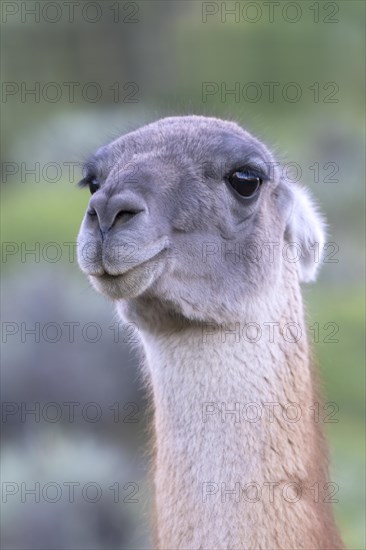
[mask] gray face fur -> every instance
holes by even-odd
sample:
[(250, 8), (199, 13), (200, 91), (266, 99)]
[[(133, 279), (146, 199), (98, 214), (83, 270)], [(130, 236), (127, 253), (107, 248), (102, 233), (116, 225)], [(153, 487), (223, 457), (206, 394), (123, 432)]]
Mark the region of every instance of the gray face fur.
[[(92, 196), (78, 236), (78, 258), (80, 266), (96, 289), (114, 300), (127, 300), (128, 307), (138, 307), (138, 303), (157, 303), (170, 313), (197, 321), (218, 321), (233, 317), (236, 311), (242, 311), (246, 300), (270, 294), (284, 270), (284, 263), (291, 263), (293, 276), (305, 281), (314, 280), (317, 268), (314, 246), (323, 247), (323, 224), (304, 190), (283, 180), (273, 158), (264, 145), (235, 123), (197, 116), (164, 118), (121, 137), (99, 150), (87, 164), (85, 182), (100, 186)], [(262, 182), (257, 192), (250, 198), (241, 197), (230, 185), (229, 176), (238, 169), (260, 176)], [(296, 242), (295, 248), (289, 248), (288, 242)]]

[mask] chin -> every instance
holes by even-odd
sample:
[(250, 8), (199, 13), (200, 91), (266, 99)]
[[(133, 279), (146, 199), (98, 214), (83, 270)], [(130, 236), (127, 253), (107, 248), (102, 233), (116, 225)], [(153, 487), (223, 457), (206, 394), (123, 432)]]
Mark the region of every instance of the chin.
[(158, 262), (150, 261), (150, 262), (139, 265), (120, 275), (113, 275), (105, 274), (100, 276), (90, 275), (89, 280), (97, 292), (113, 300), (120, 300), (138, 297), (148, 290), (157, 278), (163, 271), (163, 266)]

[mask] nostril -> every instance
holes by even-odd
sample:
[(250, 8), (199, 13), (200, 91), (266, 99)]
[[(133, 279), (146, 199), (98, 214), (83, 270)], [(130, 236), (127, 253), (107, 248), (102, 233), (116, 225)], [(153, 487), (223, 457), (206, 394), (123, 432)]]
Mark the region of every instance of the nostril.
[(129, 210), (121, 210), (116, 214), (114, 222), (119, 221), (123, 223), (127, 222), (128, 221), (139, 213), (141, 212), (141, 210), (137, 211)]
[(130, 195), (106, 197), (103, 193), (95, 193), (89, 203), (86, 212), (87, 223), (89, 224), (90, 228), (94, 230), (99, 227), (100, 232), (102, 239), (106, 238), (108, 233), (114, 226), (116, 230), (122, 229), (125, 230), (125, 224), (134, 218), (138, 215), (148, 211), (143, 201), (139, 198)]

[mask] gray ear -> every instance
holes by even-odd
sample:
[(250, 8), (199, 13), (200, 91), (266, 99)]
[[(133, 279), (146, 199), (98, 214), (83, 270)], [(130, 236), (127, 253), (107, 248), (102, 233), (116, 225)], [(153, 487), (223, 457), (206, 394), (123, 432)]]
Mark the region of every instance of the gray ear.
[(299, 274), (300, 282), (310, 282), (316, 279), (322, 260), (324, 248), (326, 230), (326, 226), (324, 220), (310, 196), (305, 189), (293, 184), (286, 186), (288, 196), (292, 203), (289, 209), (289, 215), (286, 226), (285, 235), (286, 240), (290, 243), (294, 243), (297, 249), (301, 251), (301, 257), (297, 263)]

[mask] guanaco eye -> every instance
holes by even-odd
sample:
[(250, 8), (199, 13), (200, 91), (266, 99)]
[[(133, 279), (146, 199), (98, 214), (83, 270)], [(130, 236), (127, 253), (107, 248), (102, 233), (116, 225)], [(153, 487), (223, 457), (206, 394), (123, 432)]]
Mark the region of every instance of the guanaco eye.
[(234, 172), (229, 175), (228, 180), (230, 184), (235, 190), (239, 194), (243, 197), (248, 198), (252, 197), (257, 191), (262, 183), (262, 179), (247, 170), (239, 170)]
[(98, 181), (97, 178), (93, 177), (87, 180), (87, 181), (91, 195), (92, 194), (99, 190), (100, 186)]

